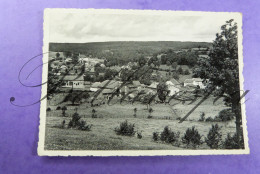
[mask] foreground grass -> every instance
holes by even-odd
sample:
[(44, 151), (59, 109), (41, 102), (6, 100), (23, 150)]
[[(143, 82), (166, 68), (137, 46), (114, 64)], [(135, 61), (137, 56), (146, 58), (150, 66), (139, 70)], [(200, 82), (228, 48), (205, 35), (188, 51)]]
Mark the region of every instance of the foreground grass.
[[(119, 104), (115, 102), (110, 105), (105, 104), (94, 108), (96, 111), (96, 115), (100, 118), (93, 119), (91, 116), (93, 108), (88, 103), (84, 103), (79, 106), (67, 106), (68, 110), (66, 111), (67, 117), (61, 117), (61, 110), (55, 110), (57, 106), (51, 106), (51, 111), (47, 113), (46, 128), (45, 149), (50, 150), (132, 150), (154, 150), (167, 149), (171, 150), (185, 148), (183, 144), (181, 147), (176, 147), (170, 144), (159, 143), (152, 141), (152, 136), (153, 132), (162, 132), (165, 126), (169, 126), (171, 130), (180, 132), (180, 136), (183, 136), (187, 128), (196, 127), (203, 138), (206, 137), (209, 130), (214, 122), (200, 122), (198, 121), (202, 112), (204, 112), (206, 118), (210, 117), (214, 118), (218, 113), (220, 111), (226, 108), (221, 100), (212, 105), (214, 98), (210, 97), (205, 101), (182, 123), (178, 123), (177, 117), (184, 117), (199, 101), (199, 100), (189, 105), (188, 103), (182, 104), (177, 104), (173, 106), (162, 104), (153, 104), (151, 107), (153, 108), (152, 119), (147, 119), (148, 113), (146, 105), (141, 104), (137, 102), (132, 105), (128, 103)], [(83, 131), (71, 129), (64, 129), (56, 128), (55, 125), (59, 125), (65, 119), (67, 125), (72, 115), (75, 111), (75, 107), (78, 107), (77, 111), (87, 123), (93, 125), (91, 131)], [(134, 137), (120, 136), (115, 134), (114, 130), (119, 124), (126, 120), (135, 124), (135, 127), (138, 132), (142, 132), (142, 139), (138, 139), (135, 135)], [(235, 133), (235, 124), (233, 120), (229, 122), (217, 122), (221, 128), (222, 137), (226, 137), (227, 133)], [(205, 143), (198, 148), (201, 149), (210, 149)], [(137, 118), (134, 117), (134, 108), (137, 108)]]

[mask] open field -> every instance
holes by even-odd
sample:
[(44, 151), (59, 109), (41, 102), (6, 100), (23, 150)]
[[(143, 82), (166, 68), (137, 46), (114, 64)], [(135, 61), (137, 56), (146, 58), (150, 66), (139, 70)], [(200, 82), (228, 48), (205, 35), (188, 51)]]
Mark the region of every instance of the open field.
[[(205, 101), (182, 123), (178, 123), (177, 118), (185, 116), (199, 101), (200, 99), (189, 105), (186, 103), (182, 104), (180, 103), (173, 106), (166, 104), (152, 104), (151, 107), (153, 108), (152, 119), (147, 119), (148, 113), (146, 105), (141, 104), (137, 102), (132, 105), (127, 103), (120, 104), (113, 102), (109, 105), (105, 104), (94, 108), (99, 118), (91, 118), (92, 111), (93, 107), (89, 107), (89, 103), (84, 103), (79, 106), (77, 106), (79, 115), (85, 120), (87, 124), (92, 124), (92, 128), (91, 131), (85, 131), (70, 129), (65, 129), (57, 128), (56, 126), (61, 124), (63, 120), (68, 124), (72, 114), (75, 113), (75, 106), (67, 106), (68, 110), (66, 112), (67, 117), (61, 117), (61, 110), (55, 110), (57, 106), (47, 105), (53, 110), (47, 112), (45, 149), (52, 150), (63, 150), (67, 149), (74, 150), (126, 150), (134, 149), (138, 150), (167, 149), (176, 149), (185, 148), (184, 144), (178, 147), (160, 142), (154, 142), (152, 139), (153, 132), (162, 132), (165, 126), (169, 126), (174, 131), (179, 131), (181, 136), (182, 137), (187, 128), (194, 126), (198, 129), (199, 133), (204, 136), (203, 141), (206, 136), (211, 126), (215, 122), (199, 122), (198, 120), (202, 112), (204, 112), (206, 118), (210, 116), (213, 118), (218, 114), (218, 112), (226, 108), (221, 100), (214, 105), (212, 104), (214, 97), (210, 97)], [(126, 120), (131, 123), (134, 123), (137, 131), (142, 133), (142, 139), (138, 139), (136, 136), (130, 137), (117, 135), (114, 130), (119, 124)], [(222, 128), (222, 138), (226, 137), (227, 133), (235, 133), (235, 125), (234, 120), (227, 122), (217, 122)], [(202, 149), (208, 149), (209, 147), (205, 143), (198, 148)], [(137, 118), (133, 116), (134, 112), (134, 108), (137, 108)]]

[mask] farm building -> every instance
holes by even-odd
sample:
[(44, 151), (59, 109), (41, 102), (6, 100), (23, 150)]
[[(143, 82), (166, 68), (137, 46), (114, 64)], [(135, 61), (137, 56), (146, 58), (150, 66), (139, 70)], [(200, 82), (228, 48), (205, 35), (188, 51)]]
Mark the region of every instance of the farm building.
[(169, 94), (167, 95), (172, 96), (179, 93), (180, 89), (172, 85), (168, 85)]
[(205, 85), (203, 84), (203, 80), (200, 78), (194, 78), (190, 79), (186, 79), (184, 82), (184, 87), (189, 86), (198, 86), (202, 89), (205, 89)]
[(68, 75), (64, 77), (63, 80), (65, 83), (66, 84), (62, 87), (77, 89), (84, 89), (84, 80), (83, 76), (72, 75)]
[(171, 79), (167, 81), (166, 80), (166, 85), (170, 85), (178, 87), (182, 86), (181, 85), (176, 79), (173, 78)]

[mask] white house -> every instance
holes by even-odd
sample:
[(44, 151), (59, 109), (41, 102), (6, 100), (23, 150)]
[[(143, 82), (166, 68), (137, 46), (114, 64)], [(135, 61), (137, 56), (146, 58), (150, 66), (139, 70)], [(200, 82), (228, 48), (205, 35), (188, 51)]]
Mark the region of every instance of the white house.
[(179, 82), (174, 79), (170, 79), (172, 80), (166, 81), (167, 88), (168, 86), (169, 94), (167, 95), (172, 96), (179, 92), (181, 90), (177, 87), (179, 87)]
[(172, 96), (179, 93), (180, 89), (176, 87), (173, 85), (168, 85), (169, 94), (167, 95)]
[(63, 87), (71, 88), (76, 89), (84, 89), (84, 77), (82, 76), (70, 75), (68, 75), (64, 77), (63, 80), (65, 83), (65, 85)]
[(203, 84), (203, 80), (200, 78), (194, 78), (190, 79), (186, 79), (184, 82), (184, 87), (187, 86), (191, 85), (192, 86), (198, 86), (202, 89), (205, 89), (206, 86)]

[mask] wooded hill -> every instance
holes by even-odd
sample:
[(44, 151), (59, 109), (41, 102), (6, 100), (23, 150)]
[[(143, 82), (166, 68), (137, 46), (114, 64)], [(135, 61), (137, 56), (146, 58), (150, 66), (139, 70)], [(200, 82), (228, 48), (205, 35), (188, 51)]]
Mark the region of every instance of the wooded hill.
[[(147, 56), (161, 51), (170, 49), (174, 50), (187, 49), (201, 47), (210, 47), (212, 43), (204, 42), (191, 42), (169, 41), (118, 41), (116, 42), (103, 42), (81, 43), (50, 43), (49, 46), (49, 51), (62, 52), (68, 51), (71, 52), (77, 52), (81, 53), (92, 54), (93, 56), (97, 56), (96, 54), (107, 52), (110, 52), (123, 55), (129, 55), (142, 54)], [(130, 57), (128, 56), (124, 56), (125, 58)]]

